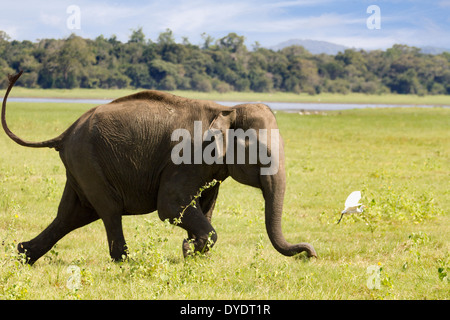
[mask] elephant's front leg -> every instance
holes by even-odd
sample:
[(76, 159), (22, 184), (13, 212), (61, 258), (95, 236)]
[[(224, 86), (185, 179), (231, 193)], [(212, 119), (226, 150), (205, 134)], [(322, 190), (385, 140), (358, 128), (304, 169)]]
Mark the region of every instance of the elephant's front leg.
[(166, 208), (171, 207), (168, 211), (162, 208), (157, 209), (162, 220), (169, 218), (172, 223), (186, 230), (188, 234), (188, 239), (184, 239), (182, 244), (183, 256), (186, 257), (195, 253), (196, 252), (205, 253), (217, 242), (217, 234), (216, 232), (200, 208), (188, 207), (181, 216), (182, 206), (170, 205), (165, 205)]
[[(161, 220), (169, 219), (170, 222), (186, 230), (188, 234), (189, 239), (183, 241), (182, 249), (185, 257), (195, 252), (205, 253), (217, 242), (217, 234), (210, 222), (210, 213), (207, 217), (204, 213), (201, 205), (193, 206), (189, 205), (193, 197), (197, 192), (201, 183), (196, 184), (191, 180), (181, 174), (172, 174), (171, 177), (177, 183), (172, 183), (170, 179), (163, 182), (160, 186), (158, 198), (158, 213)], [(209, 201), (211, 204), (215, 202), (215, 198), (218, 192), (214, 192), (214, 201)], [(184, 184), (182, 180), (187, 180)]]
[[(192, 255), (197, 252), (201, 253), (205, 253), (209, 251), (217, 241), (217, 234), (216, 232), (208, 220), (206, 222), (197, 220), (194, 216), (199, 213), (191, 213), (189, 218), (181, 218), (181, 223), (178, 223), (178, 225), (186, 230), (199, 230), (196, 234), (192, 232), (188, 231), (188, 239), (184, 239), (182, 245), (183, 256), (185, 257)], [(199, 216), (206, 218), (206, 217), (201, 211)], [(202, 218), (199, 220), (203, 220)], [(203, 227), (199, 226), (203, 225)]]
[[(211, 188), (204, 190), (197, 202), (200, 202), (200, 207), (202, 212), (207, 219), (209, 223), (211, 223), (211, 219), (214, 208), (217, 199), (219, 188), (218, 184)], [(188, 239), (184, 240), (182, 245), (184, 258), (194, 251), (191, 244), (195, 242), (196, 238), (192, 233), (188, 232)], [(217, 235), (213, 236), (213, 232), (215, 235), (215, 231), (212, 231), (212, 233), (208, 235), (207, 244), (202, 248), (203, 252), (209, 251), (209, 248), (213, 246), (215, 241), (217, 241)], [(199, 244), (198, 246), (200, 247), (203, 245)]]

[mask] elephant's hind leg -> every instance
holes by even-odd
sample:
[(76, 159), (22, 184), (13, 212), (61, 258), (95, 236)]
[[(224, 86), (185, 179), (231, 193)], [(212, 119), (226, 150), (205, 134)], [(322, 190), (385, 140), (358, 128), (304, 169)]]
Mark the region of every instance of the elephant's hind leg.
[[(124, 212), (123, 201), (112, 184), (108, 180), (102, 170), (102, 165), (96, 162), (97, 158), (91, 159), (89, 156), (73, 162), (69, 164), (70, 174), (71, 178), (77, 182), (79, 192), (82, 193), (85, 199), (92, 207), (102, 221), (106, 230), (110, 256), (113, 260), (118, 261), (123, 260), (127, 254), (127, 249), (122, 227), (122, 216)], [(79, 153), (94, 154), (96, 158), (97, 154), (89, 148), (83, 149)]]
[(113, 261), (121, 261), (125, 259), (127, 255), (127, 247), (123, 232), (122, 223), (122, 213), (107, 215), (102, 218), (106, 230), (109, 247), (110, 255)]
[(35, 238), (27, 242), (18, 243), (18, 251), (21, 253), (25, 253), (28, 263), (32, 264), (52, 248), (54, 244), (67, 234), (72, 231), (96, 220), (99, 218), (95, 211), (93, 209), (83, 205), (75, 192), (67, 181), (66, 184), (61, 201), (59, 205), (57, 216), (49, 226), (45, 229)]
[(127, 247), (123, 232), (122, 221), (123, 209), (119, 202), (110, 195), (102, 185), (98, 185), (91, 183), (89, 192), (86, 196), (98, 214), (104, 225), (106, 231), (109, 248), (110, 257), (115, 261), (120, 261), (125, 259), (127, 255)]

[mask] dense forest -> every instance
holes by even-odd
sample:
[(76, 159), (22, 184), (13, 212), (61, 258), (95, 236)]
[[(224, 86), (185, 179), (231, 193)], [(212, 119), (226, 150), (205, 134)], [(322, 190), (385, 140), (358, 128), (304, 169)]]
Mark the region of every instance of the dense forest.
[(369, 51), (348, 49), (335, 55), (319, 54), (314, 55), (300, 46), (292, 46), (276, 51), (263, 48), (256, 42), (250, 50), (246, 47), (244, 37), (233, 33), (216, 40), (206, 34), (202, 34), (203, 44), (193, 45), (186, 38), (180, 43), (176, 43), (172, 31), (168, 29), (160, 34), (155, 42), (146, 38), (141, 28), (131, 32), (128, 42), (123, 43), (114, 36), (107, 38), (101, 35), (94, 39), (86, 39), (74, 34), (65, 39), (42, 39), (35, 42), (11, 40), (6, 33), (0, 31), (0, 88), (7, 86), (7, 75), (23, 69), (24, 73), (17, 85), (32, 88), (123, 88), (129, 87), (174, 90), (216, 91), (220, 92), (239, 91), (271, 92), (278, 91), (315, 94), (322, 92), (350, 93), (357, 92), (376, 94), (391, 92), (405, 94), (450, 94), (450, 53), (446, 52), (436, 55), (424, 54), (417, 48), (404, 45), (396, 45), (384, 51), (379, 50)]

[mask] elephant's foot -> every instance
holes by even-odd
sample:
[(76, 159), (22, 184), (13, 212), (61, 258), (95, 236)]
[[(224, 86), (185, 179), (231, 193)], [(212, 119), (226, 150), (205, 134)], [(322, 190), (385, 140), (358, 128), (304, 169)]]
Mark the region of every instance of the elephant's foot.
[(32, 265), (47, 251), (43, 252), (34, 246), (32, 245), (31, 241), (27, 241), (29, 242), (23, 242), (19, 243), (17, 248), (19, 253), (20, 255), (21, 253), (21, 261), (26, 263), (30, 265)]
[(184, 258), (185, 258), (193, 254), (194, 250), (192, 246), (191, 245), (190, 241), (189, 241), (186, 239), (184, 239), (182, 245), (182, 249)]
[(128, 248), (126, 244), (120, 245), (115, 245), (113, 244), (111, 249), (110, 254), (111, 257), (114, 262), (119, 262), (126, 261), (128, 258)]
[(184, 239), (182, 245), (183, 254), (184, 258), (185, 258), (196, 255), (197, 254), (205, 254), (209, 251), (209, 247), (205, 246), (207, 245), (200, 246), (197, 241), (193, 240)]
[(207, 238), (203, 239), (202, 238), (198, 239), (192, 239), (190, 240), (184, 239), (182, 245), (183, 255), (186, 259), (186, 257), (194, 255), (196, 253), (204, 254), (208, 252), (213, 246), (216, 242), (217, 241), (217, 237), (216, 232), (212, 231)]

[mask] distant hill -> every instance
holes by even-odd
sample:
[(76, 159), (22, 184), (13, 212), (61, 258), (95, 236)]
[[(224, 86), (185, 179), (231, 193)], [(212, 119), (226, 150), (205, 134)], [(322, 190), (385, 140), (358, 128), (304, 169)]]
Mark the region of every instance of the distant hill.
[(295, 45), (302, 46), (307, 50), (313, 54), (318, 54), (323, 53), (332, 55), (336, 55), (340, 51), (342, 52), (350, 48), (348, 47), (324, 41), (312, 40), (293, 39), (278, 44), (269, 48), (275, 51), (277, 51), (287, 47)]
[[(302, 46), (312, 54), (319, 54), (323, 53), (333, 55), (335, 55), (339, 52), (343, 52), (347, 49), (352, 49), (346, 46), (333, 43), (325, 41), (312, 40), (306, 39), (292, 39), (287, 41), (283, 42), (268, 48), (277, 51), (287, 47), (295, 45)], [(420, 48), (422, 53), (427, 54), (434, 54), (432, 55), (440, 54), (444, 52), (450, 52), (450, 49), (431, 46), (425, 46)], [(369, 49), (365, 51), (370, 51)]]
[(421, 48), (421, 52), (425, 54), (431, 54), (435, 55), (440, 54), (444, 52), (450, 52), (450, 49), (446, 48), (435, 47), (431, 46), (426, 46)]

